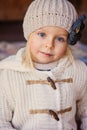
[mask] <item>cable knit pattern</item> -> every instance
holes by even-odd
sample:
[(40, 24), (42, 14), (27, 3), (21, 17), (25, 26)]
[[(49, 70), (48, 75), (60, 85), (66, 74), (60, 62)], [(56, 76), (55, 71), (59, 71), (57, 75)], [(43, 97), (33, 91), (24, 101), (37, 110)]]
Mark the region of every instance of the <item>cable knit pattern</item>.
[[(1, 62), (0, 65), (0, 130), (77, 130), (76, 121), (75, 123), (76, 105), (77, 100), (78, 102), (78, 116), (81, 118), (82, 122), (82, 130), (87, 130), (87, 77), (87, 69), (85, 65), (80, 61), (75, 61), (76, 71), (75, 68), (72, 66), (67, 58), (65, 58), (59, 62), (58, 63), (56, 67), (50, 71), (41, 71), (34, 69), (34, 70), (27, 68), (24, 67), (21, 63), (21, 54), (23, 50), (24, 49), (20, 50), (16, 56), (9, 57), (8, 59)], [(68, 82), (55, 83), (57, 89), (53, 89), (50, 85), (51, 84), (26, 84), (27, 79), (28, 80), (32, 81), (33, 80), (39, 80), (41, 81), (46, 80), (47, 82), (47, 77), (49, 77), (54, 81), (59, 79), (60, 80), (69, 78), (73, 78), (73, 82), (67, 83)], [(73, 108), (69, 111), (63, 113), (59, 113), (58, 116), (59, 120), (54, 119), (50, 114), (46, 113), (41, 113), (33, 114), (29, 112), (32, 110), (51, 110), (55, 112), (69, 108), (69, 107)]]

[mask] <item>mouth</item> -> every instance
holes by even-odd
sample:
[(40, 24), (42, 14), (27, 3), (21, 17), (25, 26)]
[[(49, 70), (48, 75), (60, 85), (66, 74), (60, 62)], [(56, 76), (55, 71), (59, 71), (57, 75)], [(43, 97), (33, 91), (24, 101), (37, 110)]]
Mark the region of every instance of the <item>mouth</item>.
[(53, 56), (53, 54), (46, 52), (39, 52), (42, 54), (46, 56)]

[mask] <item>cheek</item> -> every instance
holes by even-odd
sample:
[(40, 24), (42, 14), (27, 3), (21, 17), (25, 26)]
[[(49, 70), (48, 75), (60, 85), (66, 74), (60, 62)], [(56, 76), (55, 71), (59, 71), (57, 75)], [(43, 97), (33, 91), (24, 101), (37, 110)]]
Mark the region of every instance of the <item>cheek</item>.
[(67, 45), (63, 46), (61, 46), (57, 48), (56, 49), (56, 54), (60, 55), (61, 56), (65, 55), (67, 50)]
[(31, 51), (34, 47), (35, 49), (36, 44), (34, 40), (30, 39), (29, 44)]
[(34, 50), (36, 48), (35, 45), (36, 44), (31, 43), (30, 46), (30, 50)]
[(39, 44), (38, 46), (37, 42), (33, 41), (31, 41), (30, 45), (30, 49), (31, 53), (34, 53), (38, 51), (39, 49)]

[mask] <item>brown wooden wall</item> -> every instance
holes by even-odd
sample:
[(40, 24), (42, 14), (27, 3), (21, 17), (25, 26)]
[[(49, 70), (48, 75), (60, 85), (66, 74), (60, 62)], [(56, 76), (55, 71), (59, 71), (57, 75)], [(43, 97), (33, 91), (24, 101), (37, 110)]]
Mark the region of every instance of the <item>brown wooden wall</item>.
[(14, 20), (22, 20), (28, 6), (31, 2), (33, 0), (0, 0), (0, 21), (1, 21), (5, 20), (3, 21)]

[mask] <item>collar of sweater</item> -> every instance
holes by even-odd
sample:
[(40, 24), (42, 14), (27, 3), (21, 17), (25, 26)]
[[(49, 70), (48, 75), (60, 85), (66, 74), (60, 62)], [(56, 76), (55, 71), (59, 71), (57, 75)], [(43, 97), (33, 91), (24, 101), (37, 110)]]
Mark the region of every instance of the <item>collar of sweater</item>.
[(57, 67), (58, 61), (57, 61), (50, 63), (46, 64), (42, 64), (34, 62), (34, 65), (37, 70), (44, 71), (49, 71), (56, 67)]

